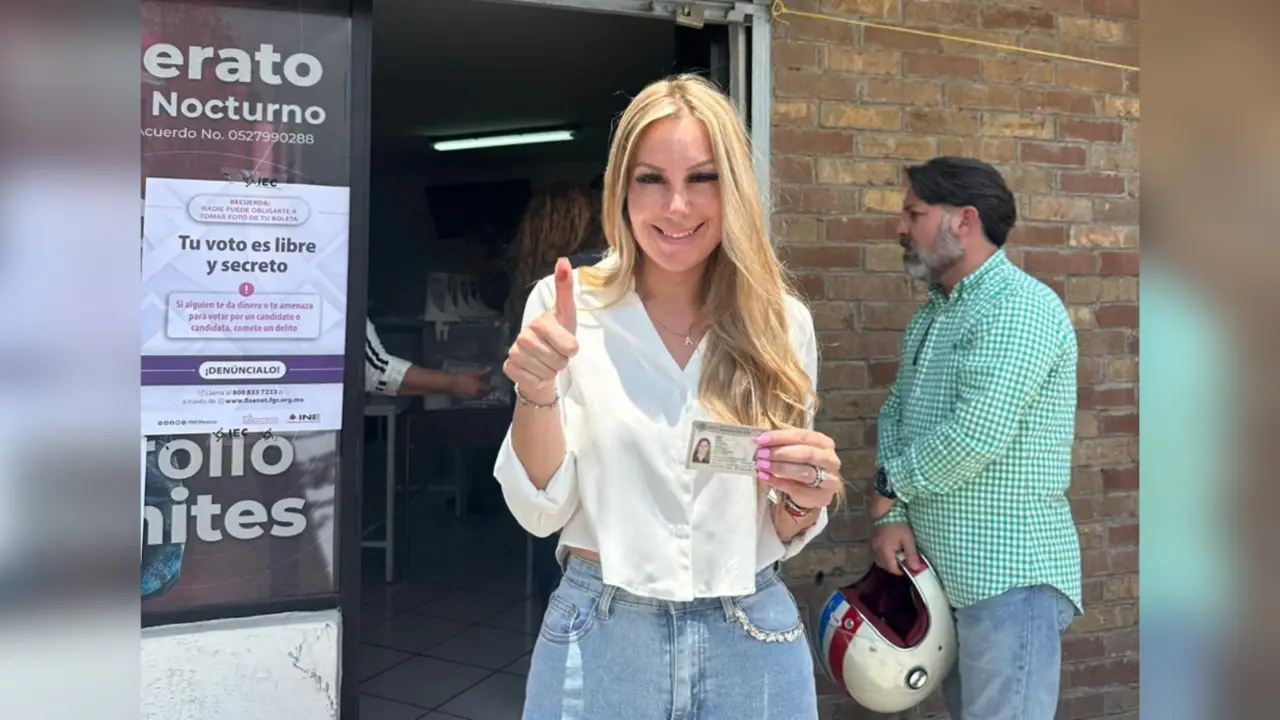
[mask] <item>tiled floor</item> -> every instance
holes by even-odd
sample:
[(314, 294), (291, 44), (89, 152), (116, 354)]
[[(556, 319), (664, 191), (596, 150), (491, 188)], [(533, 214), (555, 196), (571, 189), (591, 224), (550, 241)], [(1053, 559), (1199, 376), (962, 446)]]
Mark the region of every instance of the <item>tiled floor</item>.
[(357, 671), (361, 680), (361, 720), (519, 720), (529, 657), (541, 617), (526, 597), (526, 534), (508, 515), (499, 498), (486, 509), (474, 507), (466, 520), (455, 519), (436, 497), (428, 508), (425, 501), (414, 503), (409, 572), (403, 581), (389, 586), (380, 578), (381, 556), (370, 550), (365, 564), (377, 571), (366, 574), (361, 622), (361, 655)]

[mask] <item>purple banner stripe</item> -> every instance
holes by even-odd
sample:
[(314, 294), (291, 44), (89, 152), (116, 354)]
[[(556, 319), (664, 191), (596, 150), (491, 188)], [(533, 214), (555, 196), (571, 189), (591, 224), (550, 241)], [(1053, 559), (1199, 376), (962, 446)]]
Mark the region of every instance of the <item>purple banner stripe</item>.
[[(148, 386), (235, 385), (304, 384), (339, 384), (343, 382), (343, 355), (327, 356), (142, 356), (141, 385)], [(203, 378), (198, 371), (201, 365), (212, 362), (247, 364), (269, 362), (284, 363), (285, 371), (283, 377), (276, 378), (256, 376)]]
[(141, 357), (141, 367), (144, 373), (150, 371), (177, 370), (194, 370), (206, 362), (251, 362), (274, 361), (281, 362), (290, 368), (339, 368), (343, 366), (344, 355), (315, 355), (299, 356), (277, 355), (245, 356), (155, 356), (147, 355)]

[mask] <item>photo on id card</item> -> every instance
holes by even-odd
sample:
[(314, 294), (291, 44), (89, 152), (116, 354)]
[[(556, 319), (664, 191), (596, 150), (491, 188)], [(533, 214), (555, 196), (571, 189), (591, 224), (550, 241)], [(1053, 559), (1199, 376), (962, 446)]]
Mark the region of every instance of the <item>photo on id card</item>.
[(692, 425), (690, 437), (686, 453), (686, 470), (704, 470), (712, 472), (740, 474), (754, 477), (757, 473), (756, 464), (757, 445), (755, 439), (766, 431), (760, 428), (696, 420)]

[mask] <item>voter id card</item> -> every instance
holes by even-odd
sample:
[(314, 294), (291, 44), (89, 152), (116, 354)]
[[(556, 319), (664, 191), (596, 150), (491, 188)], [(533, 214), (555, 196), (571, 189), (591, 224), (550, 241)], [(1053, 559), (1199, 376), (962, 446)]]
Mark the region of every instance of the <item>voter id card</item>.
[(756, 463), (758, 446), (756, 440), (766, 430), (751, 427), (695, 420), (687, 448), (685, 468), (689, 470), (749, 475), (754, 477), (757, 473)]

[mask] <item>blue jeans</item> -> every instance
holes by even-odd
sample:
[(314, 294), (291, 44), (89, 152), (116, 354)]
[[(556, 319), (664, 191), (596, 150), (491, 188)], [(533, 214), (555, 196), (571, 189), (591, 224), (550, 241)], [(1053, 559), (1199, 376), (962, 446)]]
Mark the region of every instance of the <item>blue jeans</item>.
[(1015, 589), (955, 611), (958, 648), (958, 663), (942, 685), (951, 720), (1053, 720), (1058, 706), (1063, 634), (1074, 618), (1074, 604), (1056, 588), (1042, 585)]
[(757, 573), (755, 592), (747, 597), (698, 599), (690, 602), (671, 602), (638, 596), (603, 583), (599, 566), (570, 555), (563, 578), (552, 595), (531, 660), (523, 718), (529, 720), (816, 720), (818, 716), (813, 661), (796, 602), (773, 568)]

